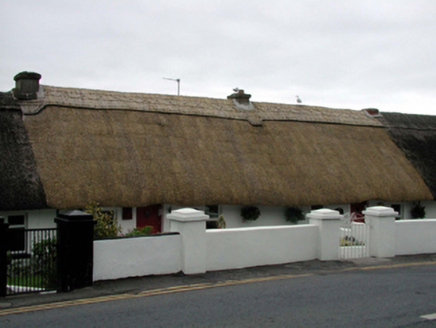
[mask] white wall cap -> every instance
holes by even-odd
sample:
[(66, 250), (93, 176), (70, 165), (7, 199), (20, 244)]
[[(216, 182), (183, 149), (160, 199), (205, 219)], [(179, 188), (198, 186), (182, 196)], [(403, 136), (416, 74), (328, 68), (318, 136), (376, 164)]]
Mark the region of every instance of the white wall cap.
[(201, 211), (191, 208), (184, 208), (176, 210), (175, 210), (171, 212), (171, 213), (167, 215), (167, 218), (171, 220), (184, 222), (195, 221), (204, 221), (210, 218), (209, 217), (209, 216), (205, 214)]
[(203, 215), (203, 212), (192, 208), (183, 208), (176, 210), (172, 211), (172, 213), (176, 214), (180, 214), (178, 213), (185, 215), (199, 214), (202, 213)]
[(332, 220), (336, 219), (338, 220), (343, 218), (343, 215), (340, 214), (339, 211), (328, 209), (320, 209), (318, 210), (314, 210), (307, 214), (307, 217), (311, 219), (315, 219), (324, 220), (324, 219), (328, 220)]
[(371, 207), (367, 208), (364, 212), (363, 210), (362, 213), (369, 216), (384, 217), (396, 217), (398, 214), (398, 212), (394, 211), (394, 209), (390, 207), (380, 206), (373, 206), (375, 207)]

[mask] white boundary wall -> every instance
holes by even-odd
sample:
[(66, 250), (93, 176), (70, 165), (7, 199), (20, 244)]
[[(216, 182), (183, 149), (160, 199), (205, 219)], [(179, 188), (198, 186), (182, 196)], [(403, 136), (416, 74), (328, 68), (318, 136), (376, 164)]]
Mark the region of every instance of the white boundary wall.
[(172, 235), (160, 235), (126, 238), (119, 238), (94, 241), (94, 281), (115, 279), (138, 276), (170, 274), (179, 272), (181, 269), (181, 236), (177, 234)]
[(312, 260), (316, 258), (317, 251), (318, 227), (315, 225), (306, 225), (302, 226), (255, 227), (251, 228), (206, 230), (206, 249), (207, 253), (206, 270), (209, 271), (241, 268), (253, 266), (279, 264), (291, 262)]
[(396, 238), (395, 248), (396, 255), (410, 255), (415, 254), (436, 253), (436, 219), (424, 219), (420, 220), (404, 220), (395, 222)]
[[(186, 274), (193, 274), (221, 270), (287, 263), (317, 259), (322, 260), (339, 260), (340, 221), (342, 217), (337, 211), (326, 209), (315, 210), (308, 214), (309, 224), (301, 225), (239, 228), (206, 230), (204, 221), (209, 217), (202, 212), (187, 208), (174, 211), (170, 216), (172, 234), (102, 240), (94, 241), (94, 281), (140, 276), (176, 273), (182, 271)], [(382, 257), (392, 257), (396, 255), (405, 255), (429, 253), (436, 253), (436, 219), (394, 221), (397, 213), (388, 207), (371, 207), (365, 211), (367, 223), (370, 227), (369, 256)]]

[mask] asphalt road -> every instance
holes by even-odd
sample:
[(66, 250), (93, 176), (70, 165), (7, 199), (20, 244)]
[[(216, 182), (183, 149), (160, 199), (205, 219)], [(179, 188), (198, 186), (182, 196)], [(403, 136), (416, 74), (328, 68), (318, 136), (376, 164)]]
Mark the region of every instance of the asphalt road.
[(436, 313), (436, 264), (397, 267), (352, 269), (325, 273), (320, 272), (255, 278), (233, 281), (205, 283), (150, 290), (137, 293), (129, 293), (41, 305), (26, 312), (20, 313), (20, 308), (11, 309), (18, 314), (0, 314), (0, 327), (436, 327), (436, 321), (428, 320), (420, 316)]

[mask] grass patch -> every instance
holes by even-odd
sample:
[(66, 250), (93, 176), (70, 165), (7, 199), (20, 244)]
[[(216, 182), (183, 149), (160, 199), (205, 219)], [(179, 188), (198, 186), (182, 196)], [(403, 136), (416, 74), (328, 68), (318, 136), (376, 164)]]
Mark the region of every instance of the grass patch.
[(47, 288), (49, 287), (47, 283), (45, 283), (43, 277), (39, 274), (35, 274), (37, 275), (30, 275), (16, 276), (12, 278), (10, 277), (7, 278), (7, 285), (12, 286), (30, 287), (35, 288)]

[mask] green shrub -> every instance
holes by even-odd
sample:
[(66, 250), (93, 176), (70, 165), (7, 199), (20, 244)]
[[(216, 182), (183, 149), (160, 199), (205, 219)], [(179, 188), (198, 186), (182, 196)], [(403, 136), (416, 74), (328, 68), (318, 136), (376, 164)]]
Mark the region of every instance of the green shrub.
[(85, 212), (92, 214), (94, 219), (96, 223), (94, 227), (94, 238), (97, 239), (109, 238), (113, 237), (117, 237), (121, 230), (121, 226), (118, 225), (116, 217), (113, 212), (102, 212), (102, 208), (100, 207), (98, 202), (92, 201), (87, 204)]
[(258, 207), (256, 206), (243, 206), (241, 210), (241, 215), (245, 221), (253, 221), (258, 219), (261, 213)]
[(34, 267), (34, 273), (39, 273), (42, 281), (41, 280), (42, 287), (49, 288), (57, 288), (57, 245), (56, 238), (49, 238), (33, 244), (32, 254), (33, 252)]
[(286, 210), (285, 215), (286, 221), (296, 224), (299, 221), (304, 220), (304, 216), (302, 211), (300, 208), (296, 207), (288, 207)]
[(151, 226), (145, 226), (141, 228), (135, 228), (130, 232), (125, 234), (125, 236), (135, 236), (148, 235), (153, 233), (153, 227)]
[(422, 206), (420, 202), (416, 202), (418, 203), (415, 203), (413, 208), (411, 210), (411, 214), (414, 219), (425, 218), (426, 214), (425, 210), (425, 206)]
[(225, 229), (226, 227), (226, 222), (222, 214), (221, 214), (218, 219), (217, 222), (218, 228)]

